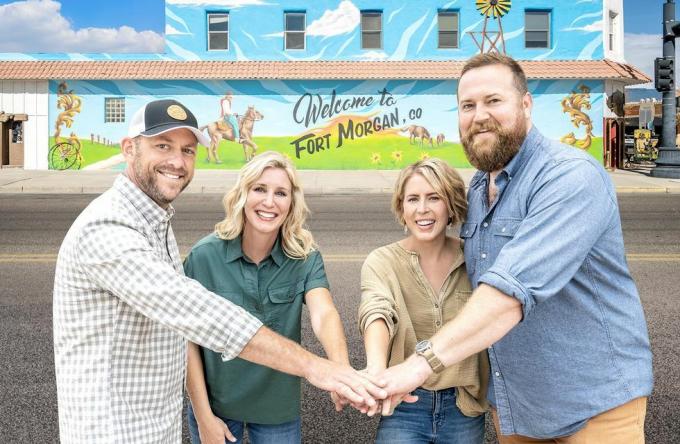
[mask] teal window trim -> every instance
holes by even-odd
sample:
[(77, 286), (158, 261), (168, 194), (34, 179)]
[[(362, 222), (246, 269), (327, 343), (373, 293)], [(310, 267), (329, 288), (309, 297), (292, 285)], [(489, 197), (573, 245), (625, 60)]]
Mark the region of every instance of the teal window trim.
[[(439, 9), (437, 13), (438, 26), (437, 43), (437, 49), (443, 50), (460, 49), (460, 43), (461, 39), (460, 30), (460, 10), (456, 9)], [(441, 30), (440, 16), (450, 16), (455, 17), (456, 27), (455, 25), (455, 30)], [(455, 33), (455, 41), (453, 46), (442, 46), (442, 37), (444, 36), (451, 35)]]
[[(552, 37), (553, 13), (552, 9), (529, 8), (524, 10), (524, 48), (530, 50), (537, 49), (539, 50), (552, 48)], [(527, 24), (527, 18), (531, 13), (538, 14), (543, 14), (547, 15), (548, 21), (547, 29), (528, 29)], [(527, 32), (547, 32), (546, 41), (546, 46), (528, 46)]]
[[(230, 21), (231, 21), (230, 12), (223, 10), (210, 10), (206, 12), (206, 47), (208, 52), (217, 51), (228, 51), (229, 47)], [(226, 17), (226, 30), (211, 30), (211, 18), (222, 16)], [(223, 35), (226, 37), (224, 48), (212, 48), (211, 41), (213, 36), (217, 37)]]
[[(361, 10), (360, 13), (361, 50), (370, 50), (383, 49), (384, 46), (383, 41), (383, 10)], [(378, 17), (380, 22), (378, 28), (373, 28), (365, 29), (364, 24), (364, 17), (369, 18)], [(378, 36), (379, 45), (367, 47), (364, 38), (368, 36)]]
[[(306, 50), (306, 10), (285, 10), (284, 13), (284, 50), (289, 51), (302, 51)], [(303, 16), (303, 21), (302, 30), (288, 30), (288, 16)], [(297, 35), (302, 34), (302, 48), (289, 47), (289, 36)]]

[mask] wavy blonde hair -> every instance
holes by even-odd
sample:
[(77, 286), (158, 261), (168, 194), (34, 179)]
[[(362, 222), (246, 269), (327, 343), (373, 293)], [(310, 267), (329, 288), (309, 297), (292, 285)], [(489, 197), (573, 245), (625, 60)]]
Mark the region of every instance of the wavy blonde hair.
[(464, 221), (467, 214), (467, 203), (464, 183), (459, 173), (446, 162), (438, 158), (429, 158), (412, 164), (402, 169), (395, 184), (395, 188), (392, 198), (392, 210), (398, 222), (404, 227), (405, 221), (403, 214), (403, 208), (405, 188), (407, 182), (413, 175), (418, 174), (424, 178), (441, 198), (445, 201), (450, 219), (450, 224), (455, 225)]
[(305, 202), (304, 195), (294, 166), (288, 158), (278, 152), (268, 151), (256, 156), (241, 168), (235, 185), (227, 192), (222, 201), (225, 212), (225, 219), (215, 225), (215, 233), (220, 239), (231, 240), (242, 234), (245, 224), (244, 208), (246, 203), (248, 193), (253, 184), (258, 180), (266, 168), (278, 168), (285, 171), (291, 183), (291, 204), (289, 212), (280, 229), (282, 247), (285, 254), (289, 257), (295, 259), (302, 259), (307, 257), (316, 247), (312, 234), (304, 226), (309, 210)]

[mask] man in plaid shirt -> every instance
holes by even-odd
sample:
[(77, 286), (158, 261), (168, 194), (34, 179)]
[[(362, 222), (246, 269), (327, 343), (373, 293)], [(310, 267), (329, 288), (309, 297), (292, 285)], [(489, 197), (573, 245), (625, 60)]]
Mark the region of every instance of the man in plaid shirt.
[(55, 361), (61, 443), (177, 443), (181, 441), (181, 418), (187, 339), (222, 354), (223, 359), (242, 358), (308, 379), (315, 386), (338, 394), (349, 402), (375, 404), (375, 398), (384, 398), (385, 394), (369, 377), (343, 365), (320, 358), (304, 350), (297, 344), (274, 333), (241, 308), (212, 293), (184, 275), (179, 253), (170, 223), (174, 210), (170, 204), (190, 182), (193, 176), (197, 142), (208, 145), (209, 141), (197, 128), (196, 118), (185, 106), (175, 100), (159, 100), (147, 104), (133, 116), (127, 137), (122, 140), (121, 148), (127, 162), (126, 172), (116, 179), (112, 188), (93, 201), (76, 220), (67, 234), (59, 251), (55, 276), (53, 310)]

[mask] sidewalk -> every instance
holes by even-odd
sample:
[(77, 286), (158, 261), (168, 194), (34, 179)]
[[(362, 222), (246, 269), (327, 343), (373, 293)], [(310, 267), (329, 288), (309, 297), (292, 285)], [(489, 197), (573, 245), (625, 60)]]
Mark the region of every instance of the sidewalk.
[[(25, 170), (17, 168), (0, 169), (0, 193), (84, 194), (98, 194), (109, 188), (118, 172), (109, 170), (87, 171), (45, 171)], [(354, 194), (391, 193), (399, 170), (367, 171), (322, 170), (300, 170), (299, 174), (306, 194)], [(617, 170), (609, 173), (618, 194), (637, 193), (667, 193), (680, 194), (680, 180), (649, 177), (649, 168), (636, 170)], [(196, 170), (194, 179), (184, 192), (193, 194), (208, 193), (223, 193), (236, 181), (237, 171)], [(473, 169), (458, 169), (467, 185), (474, 173)]]

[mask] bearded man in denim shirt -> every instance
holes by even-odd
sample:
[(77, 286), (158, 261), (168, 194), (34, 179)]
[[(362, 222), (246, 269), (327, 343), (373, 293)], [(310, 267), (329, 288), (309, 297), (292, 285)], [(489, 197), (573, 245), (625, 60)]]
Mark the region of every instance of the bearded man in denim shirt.
[(639, 296), (626, 264), (619, 212), (614, 188), (602, 166), (585, 152), (545, 138), (531, 123), (532, 100), (522, 68), (512, 59), (500, 54), (480, 54), (467, 61), (458, 84), (459, 127), (466, 156), (478, 170), (470, 184), (468, 195), (468, 219), (461, 229), (468, 273), (476, 290), (458, 317), (446, 325), (413, 356), (382, 373), (394, 403), (401, 400), (442, 364), (447, 367), (488, 346), (491, 370), (488, 395), (500, 443), (556, 442), (573, 444), (585, 442), (643, 443), (647, 396), (653, 391), (652, 358), (645, 319)]

